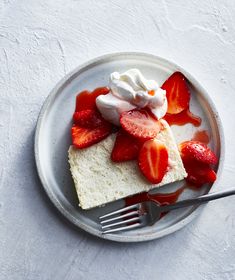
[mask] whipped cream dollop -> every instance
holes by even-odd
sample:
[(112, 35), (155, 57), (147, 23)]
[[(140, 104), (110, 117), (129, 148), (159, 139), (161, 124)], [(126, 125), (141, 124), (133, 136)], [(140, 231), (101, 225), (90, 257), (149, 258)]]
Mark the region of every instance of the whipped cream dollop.
[(121, 74), (117, 72), (111, 73), (109, 85), (110, 89), (110, 93), (106, 95), (101, 95), (96, 98), (96, 104), (103, 117), (107, 120), (116, 125), (120, 124), (119, 122), (120, 116), (122, 112), (131, 110), (137, 108), (142, 108), (146, 107), (150, 109), (157, 119), (161, 119), (166, 113), (167, 109), (167, 101), (166, 94), (165, 90), (161, 89), (158, 84), (155, 80), (147, 80), (138, 69), (131, 69)]

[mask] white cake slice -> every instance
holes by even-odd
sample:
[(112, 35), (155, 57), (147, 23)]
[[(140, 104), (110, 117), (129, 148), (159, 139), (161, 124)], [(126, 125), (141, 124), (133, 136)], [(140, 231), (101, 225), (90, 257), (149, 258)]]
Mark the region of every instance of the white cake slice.
[(138, 167), (137, 161), (132, 161), (117, 163), (111, 161), (110, 156), (114, 144), (115, 138), (114, 134), (97, 144), (85, 149), (77, 149), (72, 146), (68, 149), (70, 168), (79, 200), (79, 205), (84, 209), (88, 209), (108, 203), (128, 196), (143, 192), (177, 181), (184, 179), (187, 175), (185, 170), (175, 141), (171, 130), (167, 122), (162, 120), (165, 128), (158, 134), (156, 138), (164, 143), (168, 149), (169, 161), (169, 168), (162, 181), (158, 184), (150, 184), (141, 173)]

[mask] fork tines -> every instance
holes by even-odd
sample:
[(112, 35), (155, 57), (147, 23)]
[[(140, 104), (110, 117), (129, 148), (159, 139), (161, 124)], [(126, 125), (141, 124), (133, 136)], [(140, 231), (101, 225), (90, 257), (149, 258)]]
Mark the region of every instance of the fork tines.
[(103, 233), (110, 233), (119, 231), (124, 230), (132, 229), (140, 226), (141, 224), (139, 213), (139, 209), (140, 205), (139, 203), (137, 204), (131, 205), (109, 213), (100, 217), (99, 217)]

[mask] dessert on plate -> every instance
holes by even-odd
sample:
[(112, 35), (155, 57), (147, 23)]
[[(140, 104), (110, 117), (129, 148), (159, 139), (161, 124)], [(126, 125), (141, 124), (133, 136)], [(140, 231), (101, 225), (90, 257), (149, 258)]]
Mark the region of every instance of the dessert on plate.
[(187, 141), (177, 146), (169, 124), (178, 124), (191, 123), (196, 126), (200, 125), (200, 118), (192, 114), (189, 109), (190, 94), (185, 77), (179, 72), (173, 73), (165, 83), (160, 87), (156, 81), (146, 79), (138, 69), (131, 69), (123, 73), (115, 72), (110, 74), (109, 87), (96, 88), (93, 92), (83, 91), (77, 95), (76, 105), (71, 132), (72, 138), (72, 144), (68, 150), (70, 168), (81, 208), (88, 209), (98, 206), (123, 198), (142, 193), (167, 184), (185, 179), (192, 185), (199, 187), (204, 184), (215, 182), (216, 174), (211, 167), (217, 163), (217, 159), (214, 153), (204, 144), (198, 141)]

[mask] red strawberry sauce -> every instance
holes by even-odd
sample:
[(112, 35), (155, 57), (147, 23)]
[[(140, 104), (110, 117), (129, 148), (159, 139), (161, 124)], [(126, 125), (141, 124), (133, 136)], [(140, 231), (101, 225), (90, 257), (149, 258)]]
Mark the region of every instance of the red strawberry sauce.
[(210, 137), (207, 131), (205, 130), (197, 130), (194, 134), (191, 140), (195, 141), (199, 141), (205, 144), (208, 144), (210, 141)]
[(160, 204), (161, 205), (165, 205), (175, 203), (180, 195), (184, 190), (186, 187), (185, 185), (183, 186), (174, 192), (168, 193), (162, 193), (152, 194), (146, 193), (148, 192), (138, 194), (130, 197), (125, 198), (125, 202), (126, 206), (141, 202), (147, 201), (151, 200), (156, 202)]
[(167, 113), (164, 117), (164, 118), (169, 124), (170, 125), (177, 125), (181, 126), (186, 124), (189, 123), (190, 123), (197, 127), (200, 126), (201, 122), (201, 118), (197, 116), (190, 112), (189, 108), (186, 109), (181, 112), (182, 113), (176, 114), (171, 114)]

